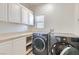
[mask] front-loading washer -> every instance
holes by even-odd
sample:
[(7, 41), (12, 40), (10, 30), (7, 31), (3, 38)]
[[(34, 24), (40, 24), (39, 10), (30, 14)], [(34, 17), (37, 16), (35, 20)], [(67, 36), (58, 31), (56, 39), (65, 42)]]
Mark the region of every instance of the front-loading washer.
[(41, 33), (33, 33), (33, 41), (32, 39), (33, 43), (32, 45), (33, 49), (33, 54), (38, 55), (47, 55), (48, 53), (48, 33), (44, 33), (40, 32)]

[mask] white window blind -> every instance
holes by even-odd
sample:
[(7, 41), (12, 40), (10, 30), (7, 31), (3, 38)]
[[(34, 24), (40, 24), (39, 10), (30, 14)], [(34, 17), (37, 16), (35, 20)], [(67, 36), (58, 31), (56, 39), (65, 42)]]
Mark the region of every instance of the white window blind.
[(44, 28), (44, 16), (42, 15), (40, 16), (36, 16), (35, 18), (36, 28)]

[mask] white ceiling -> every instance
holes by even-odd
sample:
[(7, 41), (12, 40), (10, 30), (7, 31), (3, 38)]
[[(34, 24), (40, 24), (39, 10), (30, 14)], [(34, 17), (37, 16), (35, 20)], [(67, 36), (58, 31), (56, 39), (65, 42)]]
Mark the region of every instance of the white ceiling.
[(33, 12), (34, 10), (34, 9), (42, 5), (47, 4), (45, 3), (21, 3), (22, 5), (32, 10)]

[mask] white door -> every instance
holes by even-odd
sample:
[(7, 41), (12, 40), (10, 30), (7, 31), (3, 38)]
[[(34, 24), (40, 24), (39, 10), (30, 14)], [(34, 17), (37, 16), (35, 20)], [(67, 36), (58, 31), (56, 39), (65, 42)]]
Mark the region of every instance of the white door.
[(0, 21), (7, 21), (7, 4), (5, 3), (0, 3)]
[(23, 38), (18, 38), (14, 40), (13, 41), (13, 45), (14, 53), (12, 54), (17, 55), (24, 55), (26, 51), (26, 37), (21, 37)]
[(0, 43), (0, 55), (9, 55), (13, 54), (13, 49), (12, 51), (13, 48), (12, 41), (5, 41), (7, 42)]
[(20, 23), (21, 23), (21, 7), (17, 4), (11, 4), (13, 3), (9, 4), (9, 8), (8, 13), (9, 11), (9, 17), (8, 15), (9, 18), (9, 22)]
[(29, 17), (28, 10), (29, 9), (26, 9), (22, 8), (22, 23), (24, 24), (28, 24), (29, 20), (29, 18), (28, 15)]

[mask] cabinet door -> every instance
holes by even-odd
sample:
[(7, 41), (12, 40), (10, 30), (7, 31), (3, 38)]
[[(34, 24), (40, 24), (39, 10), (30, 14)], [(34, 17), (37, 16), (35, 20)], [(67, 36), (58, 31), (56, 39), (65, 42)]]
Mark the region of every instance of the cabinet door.
[(7, 4), (5, 3), (0, 3), (0, 21), (7, 21)]
[(5, 41), (7, 42), (0, 43), (0, 55), (11, 55), (13, 52), (12, 48), (13, 49), (12, 41)]
[(28, 10), (23, 8), (22, 8), (22, 23), (24, 24), (28, 24), (29, 20), (29, 18), (28, 15), (29, 17)]
[(31, 10), (29, 13), (29, 25), (34, 25), (34, 19), (33, 12)]
[(26, 37), (21, 37), (23, 38), (18, 38), (14, 40), (13, 41), (13, 45), (14, 53), (12, 54), (17, 55), (24, 55), (26, 51)]
[(21, 7), (17, 4), (11, 4), (13, 3), (9, 4), (9, 17), (8, 15), (9, 19), (9, 22), (20, 23), (21, 23)]

